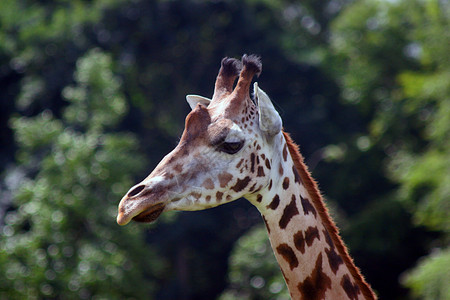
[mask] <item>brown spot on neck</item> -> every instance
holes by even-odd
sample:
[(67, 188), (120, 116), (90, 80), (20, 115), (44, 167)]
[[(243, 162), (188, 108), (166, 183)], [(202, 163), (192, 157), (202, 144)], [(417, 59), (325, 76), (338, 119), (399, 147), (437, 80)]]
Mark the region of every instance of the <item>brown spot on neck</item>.
[(307, 229), (305, 232), (305, 240), (307, 244), (310, 247), (313, 243), (315, 238), (316, 239), (320, 240), (320, 237), (318, 228), (310, 226)]
[(281, 162), (280, 162), (278, 170), (280, 176), (282, 176), (284, 172), (283, 167)]
[(305, 240), (303, 234), (303, 233), (300, 229), (298, 232), (294, 234), (294, 244), (297, 250), (299, 250), (303, 255), (305, 252)]
[(317, 217), (317, 213), (314, 207), (309, 200), (300, 196), (302, 206), (304, 214), (307, 215), (311, 212), (314, 216), (315, 217)]
[(343, 264), (343, 261), (341, 257), (335, 252), (334, 248), (330, 249), (325, 249), (325, 252), (328, 258), (328, 260), (330, 267), (334, 274), (336, 274), (341, 264)]
[(301, 179), (299, 174), (294, 164), (293, 168), (293, 172), (295, 180), (295, 182), (301, 184)]
[(327, 230), (323, 230), (323, 233), (325, 237), (325, 240), (330, 247), (330, 249), (334, 249), (334, 244), (330, 236), (330, 235)]
[(293, 250), (288, 244), (285, 243), (278, 245), (276, 249), (279, 254), (287, 261), (291, 270), (292, 270), (298, 266), (299, 264), (298, 260)]
[(323, 272), (322, 263), (322, 253), (320, 253), (316, 261), (314, 270), (312, 271), (311, 275), (307, 277), (304, 281), (298, 284), (298, 288), (302, 296), (302, 299), (314, 300), (318, 300), (325, 299), (326, 290), (331, 289), (331, 279)]
[(287, 161), (287, 152), (288, 154), (287, 150), (287, 146), (288, 145), (284, 144), (283, 151), (282, 150), (283, 160), (286, 161)]
[(289, 187), (289, 178), (287, 177), (285, 177), (283, 181), (283, 184), (282, 185), (284, 190), (287, 190)]
[(258, 194), (256, 200), (256, 201), (260, 203), (262, 201), (263, 197), (261, 194)]
[(269, 159), (266, 158), (265, 160), (265, 164), (268, 169), (269, 169), (270, 171), (271, 167)]
[(347, 275), (349, 274), (345, 274), (342, 279), (341, 281), (341, 285), (346, 293), (350, 300), (356, 300), (358, 299), (358, 295), (360, 292), (360, 290), (357, 284), (351, 282), (350, 277)]
[(273, 210), (277, 209), (278, 205), (279, 207), (280, 199), (278, 195), (275, 195), (273, 199), (269, 205), (267, 205), (267, 208), (269, 208)]
[(298, 215), (299, 213), (296, 203), (296, 197), (293, 195), (290, 203), (286, 206), (284, 210), (281, 218), (279, 222), (279, 225), (281, 229), (285, 229), (289, 223), (293, 216)]

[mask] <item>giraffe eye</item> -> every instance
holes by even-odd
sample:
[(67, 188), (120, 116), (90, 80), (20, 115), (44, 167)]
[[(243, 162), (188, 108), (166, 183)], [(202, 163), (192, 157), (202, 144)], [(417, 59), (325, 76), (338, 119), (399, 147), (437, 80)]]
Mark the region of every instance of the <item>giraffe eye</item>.
[(239, 141), (237, 142), (223, 142), (223, 143), (219, 145), (218, 150), (229, 154), (234, 154), (238, 152), (243, 146), (244, 142), (243, 141)]

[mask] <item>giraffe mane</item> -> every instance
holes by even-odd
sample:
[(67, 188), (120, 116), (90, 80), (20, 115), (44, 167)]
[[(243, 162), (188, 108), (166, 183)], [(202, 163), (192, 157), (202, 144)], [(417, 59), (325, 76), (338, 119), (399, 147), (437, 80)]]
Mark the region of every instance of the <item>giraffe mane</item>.
[(305, 163), (302, 155), (300, 154), (299, 147), (292, 139), (289, 134), (283, 131), (284, 136), (291, 156), (294, 162), (295, 167), (299, 173), (302, 181), (315, 206), (324, 225), (328, 232), (333, 243), (337, 249), (343, 260), (365, 297), (371, 299), (376, 299), (375, 295), (359, 270), (355, 265), (352, 258), (351, 258), (345, 245), (339, 234), (339, 231), (333, 220), (331, 219), (327, 208), (323, 200), (323, 198), (316, 182), (312, 177)]

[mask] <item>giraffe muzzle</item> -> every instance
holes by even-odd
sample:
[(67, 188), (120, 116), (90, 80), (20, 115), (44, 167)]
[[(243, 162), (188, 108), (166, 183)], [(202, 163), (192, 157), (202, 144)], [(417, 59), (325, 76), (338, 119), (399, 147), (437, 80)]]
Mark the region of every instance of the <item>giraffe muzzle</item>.
[[(119, 205), (118, 213), (117, 218), (117, 223), (120, 225), (124, 225), (128, 224), (132, 220), (138, 222), (145, 223), (149, 223), (155, 221), (161, 214), (165, 210), (166, 204), (161, 202), (154, 204), (144, 204), (146, 201), (145, 200), (141, 201), (124, 197)], [(139, 205), (132, 205), (137, 202)]]
[(147, 179), (131, 188), (121, 200), (118, 208), (117, 223), (120, 225), (125, 225), (132, 221), (147, 223), (155, 221), (165, 209), (170, 200), (167, 193), (175, 186), (170, 181), (160, 176), (155, 176)]

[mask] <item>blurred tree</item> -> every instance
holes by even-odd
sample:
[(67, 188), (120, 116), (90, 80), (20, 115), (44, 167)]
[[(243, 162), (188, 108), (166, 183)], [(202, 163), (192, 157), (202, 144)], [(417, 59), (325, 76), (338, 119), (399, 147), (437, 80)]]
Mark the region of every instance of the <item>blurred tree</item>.
[(418, 266), (406, 274), (404, 278), (404, 284), (412, 289), (413, 295), (422, 299), (450, 299), (450, 245), (450, 113), (450, 34), (448, 30), (450, 26), (450, 7), (447, 2), (429, 1), (408, 8), (408, 20), (412, 24), (410, 34), (411, 42), (406, 51), (411, 55), (415, 55), (420, 63), (420, 68), (403, 72), (397, 77), (401, 87), (399, 93), (404, 107), (403, 112), (415, 120), (419, 124), (420, 138), (424, 140), (424, 146), (418, 149), (411, 149), (403, 144), (393, 156), (390, 171), (394, 179), (400, 183), (399, 197), (413, 213), (415, 223), (436, 231), (441, 232), (440, 238), (433, 241), (431, 253), (419, 262)]
[(142, 166), (143, 157), (136, 151), (137, 146), (135, 137), (130, 134), (108, 132), (120, 121), (127, 109), (121, 89), (121, 82), (113, 73), (113, 65), (110, 57), (95, 48), (78, 61), (75, 76), (75, 85), (66, 87), (63, 92), (64, 98), (71, 103), (65, 110), (61, 120), (54, 117), (50, 111), (45, 111), (37, 116), (28, 118), (24, 117), (13, 119), (12, 126), (19, 146), (18, 159), (20, 163), (19, 168), (27, 174), (17, 185), (14, 195), (13, 207), (6, 215), (0, 247), (3, 252), (0, 259), (0, 299), (6, 299), (123, 299), (127, 298), (148, 299), (154, 287), (150, 278), (156, 278), (163, 263), (144, 243), (142, 228), (132, 226), (118, 230), (114, 221), (117, 201), (132, 183), (131, 175)]
[[(366, 133), (357, 140), (361, 145), (385, 155), (379, 162), (386, 166), (386, 177), (399, 186), (387, 199), (377, 203), (391, 208), (384, 213), (392, 214), (396, 206), (392, 201), (399, 201), (413, 214), (410, 222), (386, 222), (384, 238), (396, 232), (388, 245), (373, 245), (386, 253), (394, 247), (397, 253), (405, 256), (396, 258), (396, 263), (406, 260), (399, 271), (412, 263), (411, 259), (421, 253), (420, 247), (448, 248), (450, 225), (450, 188), (450, 135), (450, 63), (449, 7), (447, 1), (402, 1), (390, 2), (357, 1), (335, 20), (332, 38), (333, 46), (346, 69), (341, 80), (344, 99), (359, 108), (370, 120)], [(448, 279), (436, 280), (450, 269), (447, 249), (441, 252), (434, 251), (430, 258), (423, 260), (417, 269), (411, 272), (404, 281), (408, 287), (412, 287), (414, 295), (430, 299), (448, 299)], [(430, 235), (422, 239), (424, 230), (407, 229), (413, 223), (441, 233), (430, 243)], [(364, 215), (368, 218), (378, 218), (378, 207)], [(416, 238), (410, 239), (407, 245), (402, 231), (416, 234)], [(402, 245), (394, 246), (396, 239), (402, 241)], [(374, 227), (375, 221), (365, 219)], [(384, 253), (383, 257), (396, 257)]]
[[(0, 183), (1, 208), (9, 207), (7, 219), (0, 210), (4, 240), (13, 241), (15, 236), (31, 236), (36, 242), (39, 223), (64, 236), (68, 243), (92, 243), (100, 246), (104, 238), (117, 244), (117, 251), (149, 271), (136, 276), (132, 282), (161, 299), (213, 299), (225, 288), (228, 259), (236, 239), (260, 220), (258, 212), (244, 200), (206, 212), (173, 214), (155, 224), (147, 236), (147, 243), (167, 260), (167, 271), (159, 272), (161, 260), (146, 252), (126, 248), (124, 235), (138, 235), (138, 229), (125, 227), (96, 239), (97, 230), (88, 238), (79, 234), (100, 226), (104, 232), (112, 232), (116, 204), (128, 187), (142, 179), (175, 144), (189, 108), (183, 101), (185, 94), (194, 93), (210, 96), (221, 58), (225, 56), (239, 57), (244, 53), (259, 53), (265, 66), (259, 82), (275, 102), (283, 118), (285, 127), (302, 147), (302, 152), (326, 195), (356, 262), (383, 298), (395, 299), (405, 295), (398, 283), (399, 274), (410, 267), (428, 248), (430, 236), (423, 228), (414, 228), (413, 224), (427, 224), (434, 230), (445, 231), (445, 201), (447, 178), (446, 112), (449, 101), (441, 101), (447, 87), (443, 82), (448, 74), (448, 39), (445, 1), (387, 1), (317, 0), (177, 1), (139, 0), (49, 1), (3, 0), (0, 5), (0, 164), (4, 181)], [(104, 95), (93, 98), (91, 83), (85, 84), (82, 74), (73, 77), (74, 67), (84, 65), (79, 58), (93, 48), (100, 48), (111, 61), (119, 89), (115, 90), (127, 103), (114, 102), (104, 111), (96, 106)], [(240, 288), (233, 278), (254, 278), (257, 273), (237, 263), (247, 248), (238, 243), (230, 260), (232, 271), (230, 291), (233, 296)], [(25, 271), (28, 265), (42, 268), (22, 246), (11, 246), (6, 256), (0, 255), (0, 265), (11, 263)], [(2, 272), (0, 280), (13, 293), (17, 293), (11, 282), (25, 282), (29, 289), (50, 291), (46, 284), (43, 289), (17, 270), (19, 280), (12, 280), (11, 273)], [(51, 266), (58, 265), (62, 249), (55, 257), (49, 254), (60, 237), (48, 235), (45, 245), (30, 244), (31, 249), (43, 249)], [(268, 263), (261, 271), (269, 276), (262, 289), (252, 288), (250, 294), (278, 296), (270, 291), (270, 265), (278, 272), (276, 264)], [(133, 131), (147, 159), (143, 161), (136, 154), (136, 140), (130, 135), (110, 131)], [(267, 238), (261, 233), (249, 232), (248, 243), (260, 245)], [(102, 275), (94, 281), (99, 290), (115, 281), (113, 274), (101, 283)], [(84, 210), (58, 196), (70, 192)], [(23, 184), (12, 205), (8, 188)], [(111, 203), (88, 201), (91, 195), (101, 199), (111, 198)], [(114, 87), (104, 82), (102, 92), (109, 96)], [(92, 222), (81, 221), (87, 210), (95, 216)], [(64, 219), (70, 212), (74, 223), (57, 222), (61, 215)], [(89, 56), (103, 61), (104, 55), (94, 51)], [(97, 205), (108, 213), (98, 215), (93, 212)], [(11, 123), (16, 137), (6, 125), (11, 116), (15, 116)], [(46, 208), (35, 214), (34, 202)], [(440, 248), (446, 241), (439, 238), (433, 245)], [(102, 161), (111, 154), (121, 159)], [(99, 246), (97, 259), (106, 257)], [(75, 261), (77, 254), (73, 254), (65, 259)], [(39, 250), (34, 258), (44, 257)]]
[(67, 104), (60, 95), (63, 88), (73, 81), (72, 75), (76, 60), (88, 49), (92, 46), (89, 41), (83, 33), (85, 27), (97, 23), (106, 8), (116, 6), (121, 0), (69, 1), (40, 1), (18, 0), (5, 0), (0, 2), (0, 87), (2, 91), (0, 99), (0, 167), (4, 166), (13, 159), (14, 145), (11, 130), (7, 125), (10, 114), (17, 112), (29, 116), (38, 114), (45, 109), (49, 109), (59, 118), (62, 107)]
[(286, 300), (290, 298), (286, 285), (272, 250), (267, 234), (266, 228), (262, 225), (255, 226), (236, 242), (234, 250), (230, 257), (229, 286), (219, 298), (220, 300), (243, 299), (247, 300), (268, 299)]
[(403, 283), (412, 289), (413, 296), (417, 299), (427, 299), (425, 300), (440, 299), (445, 300), (450, 298), (450, 284), (449, 276), (450, 256), (448, 247), (443, 250), (437, 250), (420, 261), (416, 267), (406, 274), (408, 275), (403, 279)]

